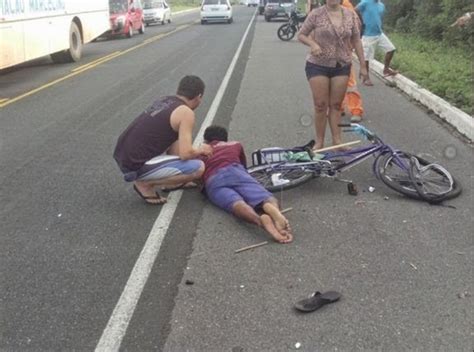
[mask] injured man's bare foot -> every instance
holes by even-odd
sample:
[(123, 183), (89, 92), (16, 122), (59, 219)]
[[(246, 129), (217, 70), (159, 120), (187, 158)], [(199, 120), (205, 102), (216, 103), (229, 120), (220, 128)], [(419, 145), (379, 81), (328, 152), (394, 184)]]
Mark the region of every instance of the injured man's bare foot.
[(260, 216), (263, 228), (270, 234), (275, 241), (284, 244), (292, 242), (293, 238), (291, 232), (287, 231), (282, 231), (280, 232), (277, 228), (274, 222), (270, 216), (266, 214), (264, 214)]
[(277, 229), (283, 236), (292, 235), (291, 233), (291, 229), (289, 223), (287, 219), (281, 212), (277, 206), (271, 202), (267, 202), (263, 205), (263, 209), (265, 213), (269, 215), (272, 219)]

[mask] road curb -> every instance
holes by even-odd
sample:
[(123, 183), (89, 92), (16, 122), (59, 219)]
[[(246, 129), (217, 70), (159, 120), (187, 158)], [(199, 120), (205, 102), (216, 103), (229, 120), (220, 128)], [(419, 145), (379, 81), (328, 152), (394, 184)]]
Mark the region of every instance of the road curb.
[(458, 131), (465, 136), (472, 142), (474, 139), (474, 121), (473, 117), (453, 106), (443, 99), (423, 88), (411, 80), (400, 74), (392, 77), (383, 77), (383, 69), (384, 65), (376, 60), (372, 60), (370, 63), (370, 70), (385, 82), (390, 82), (426, 107), (430, 109), (442, 119), (454, 127)]

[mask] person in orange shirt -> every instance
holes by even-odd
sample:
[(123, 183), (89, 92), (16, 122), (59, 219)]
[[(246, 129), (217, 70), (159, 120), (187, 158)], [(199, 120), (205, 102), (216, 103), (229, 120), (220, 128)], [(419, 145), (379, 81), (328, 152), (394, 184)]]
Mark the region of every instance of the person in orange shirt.
[[(342, 106), (345, 111), (346, 106), (351, 114), (351, 122), (361, 122), (364, 111), (363, 107), (362, 98), (358, 90), (354, 70), (354, 66), (352, 66), (346, 92)], [(353, 11), (355, 11), (354, 7), (349, 0), (342, 0), (342, 6), (347, 8)]]

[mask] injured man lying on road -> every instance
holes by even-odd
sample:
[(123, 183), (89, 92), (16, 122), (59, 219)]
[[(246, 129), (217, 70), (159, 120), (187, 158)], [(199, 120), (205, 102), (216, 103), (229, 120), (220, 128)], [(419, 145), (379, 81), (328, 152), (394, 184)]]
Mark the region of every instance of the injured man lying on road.
[(205, 143), (211, 146), (213, 150), (212, 156), (201, 157), (205, 164), (205, 171), (203, 175), (204, 190), (210, 201), (217, 206), (245, 221), (263, 228), (276, 241), (280, 243), (290, 243), (293, 239), (289, 222), (280, 211), (277, 199), (252, 177), (247, 171), (245, 154), (241, 143), (233, 141), (228, 142), (228, 134), (225, 128), (218, 126), (210, 126), (205, 130), (204, 137)]

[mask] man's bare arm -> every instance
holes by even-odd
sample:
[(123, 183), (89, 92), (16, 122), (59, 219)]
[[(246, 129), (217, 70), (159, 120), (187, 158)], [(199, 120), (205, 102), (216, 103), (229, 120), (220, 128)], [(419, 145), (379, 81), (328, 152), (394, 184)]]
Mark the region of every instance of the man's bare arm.
[(182, 106), (174, 111), (171, 118), (178, 126), (178, 154), (181, 160), (187, 160), (195, 158), (201, 155), (208, 155), (212, 154), (212, 149), (209, 145), (204, 145), (196, 149), (192, 145), (192, 134), (194, 126), (195, 120), (194, 112), (190, 109), (186, 107)]

